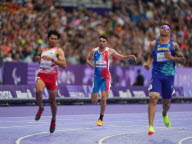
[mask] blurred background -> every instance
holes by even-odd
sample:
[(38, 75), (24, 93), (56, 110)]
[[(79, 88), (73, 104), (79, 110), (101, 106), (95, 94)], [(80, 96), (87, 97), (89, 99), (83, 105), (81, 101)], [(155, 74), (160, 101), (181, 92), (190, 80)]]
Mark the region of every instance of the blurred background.
[[(58, 77), (59, 86), (58, 97), (58, 101), (89, 101), (94, 71), (86, 65), (86, 58), (89, 51), (93, 48), (98, 46), (98, 36), (105, 33), (109, 38), (109, 47), (113, 48), (118, 52), (124, 55), (135, 54), (138, 58), (137, 64), (132, 61), (124, 62), (114, 57), (111, 60), (111, 68), (112, 86), (109, 97), (114, 102), (121, 102), (125, 103), (129, 100), (136, 102), (142, 102), (148, 100), (148, 94), (147, 89), (150, 81), (151, 71), (146, 71), (143, 67), (149, 53), (149, 45), (151, 40), (156, 40), (159, 36), (159, 28), (163, 23), (167, 23), (171, 25), (171, 38), (175, 40), (179, 45), (187, 61), (185, 65), (177, 65), (177, 72), (175, 80), (175, 87), (176, 93), (174, 98), (179, 102), (191, 100), (192, 92), (192, 74), (192, 4), (192, 0), (95, 0), (0, 0), (0, 80), (1, 84), (0, 89), (0, 98), (2, 103), (19, 102), (22, 100), (32, 101), (35, 97), (35, 91), (34, 87), (35, 81), (35, 76), (38, 69), (38, 64), (34, 61), (34, 57), (40, 54), (40, 49), (47, 46), (46, 41), (47, 31), (53, 29), (58, 30), (62, 35), (59, 46), (64, 50), (68, 65), (66, 69), (60, 69)], [(45, 101), (47, 97), (47, 93), (45, 89), (44, 95)]]

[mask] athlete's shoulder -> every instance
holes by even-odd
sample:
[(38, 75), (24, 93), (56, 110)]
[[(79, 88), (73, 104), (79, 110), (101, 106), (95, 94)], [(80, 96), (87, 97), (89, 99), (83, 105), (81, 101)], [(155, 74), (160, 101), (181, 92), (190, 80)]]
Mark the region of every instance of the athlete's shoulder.
[(53, 47), (52, 50), (61, 51), (62, 51), (64, 50), (60, 47), (56, 46), (57, 47)]
[(97, 51), (98, 51), (98, 47), (94, 48), (92, 48), (89, 53), (92, 55)]
[(153, 48), (154, 48), (156, 43), (158, 40), (153, 40), (151, 41), (150, 42), (150, 47)]
[(49, 48), (47, 47), (43, 48), (41, 48), (42, 53), (43, 52), (49, 50)]
[(106, 50), (111, 51), (116, 51), (112, 48), (106, 47)]
[(56, 46), (55, 45), (54, 49), (60, 49), (62, 47)]
[(51, 49), (58, 51), (57, 52), (63, 51), (64, 50), (60, 47), (55, 47)]
[(99, 50), (99, 47), (96, 47), (92, 49), (94, 51)]
[(159, 42), (158, 38), (157, 40), (154, 40), (150, 41), (150, 44), (154, 45), (158, 40)]
[(178, 45), (178, 43), (174, 41), (171, 43), (173, 43), (173, 47), (174, 46)]
[(56, 50), (64, 50), (60, 47), (55, 47)]

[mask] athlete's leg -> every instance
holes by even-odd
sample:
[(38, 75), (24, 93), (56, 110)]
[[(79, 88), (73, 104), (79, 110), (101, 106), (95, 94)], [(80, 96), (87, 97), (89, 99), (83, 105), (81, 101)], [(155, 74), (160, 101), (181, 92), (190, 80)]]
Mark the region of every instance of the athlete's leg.
[(148, 107), (148, 118), (149, 122), (148, 135), (150, 135), (154, 134), (155, 131), (153, 127), (155, 114), (156, 112), (156, 105), (158, 101), (160, 94), (162, 90), (162, 78), (159, 76), (152, 76), (151, 83), (148, 89), (150, 93), (149, 92), (150, 99)]
[[(92, 88), (92, 94), (91, 95), (92, 103), (95, 103), (93, 104), (97, 103), (98, 99), (98, 94), (100, 87), (100, 85), (101, 77), (94, 76), (94, 80)], [(97, 125), (100, 126), (102, 126), (102, 121), (98, 120), (98, 121)]]
[(93, 104), (97, 103), (98, 99), (98, 94), (100, 87), (101, 78), (96, 76), (94, 76), (94, 81), (92, 87), (91, 99)]
[(162, 111), (163, 116), (166, 116), (168, 111), (170, 108), (171, 103), (171, 99), (163, 99), (163, 113)]
[(100, 114), (103, 115), (104, 115), (106, 108), (107, 103), (108, 91), (102, 91), (101, 103)]
[(163, 109), (162, 114), (164, 123), (166, 127), (170, 127), (171, 125), (171, 119), (170, 121), (169, 117), (167, 113), (170, 107), (170, 105), (171, 99), (163, 99)]
[(92, 93), (91, 95), (91, 99), (93, 104), (97, 103), (98, 99), (98, 93)]
[(40, 79), (37, 79), (36, 82), (36, 100), (38, 105), (40, 109), (43, 109), (42, 98), (42, 92), (45, 87), (45, 83)]
[(155, 114), (156, 112), (156, 105), (158, 101), (159, 97), (160, 94), (157, 92), (151, 92), (149, 93), (150, 97), (150, 101), (148, 107), (148, 114), (149, 126), (153, 126)]
[(45, 83), (40, 79), (37, 79), (36, 82), (36, 100), (39, 107), (39, 109), (35, 117), (35, 120), (39, 121), (37, 120), (39, 120), (44, 109), (42, 102), (42, 92), (45, 87)]
[(106, 108), (107, 103), (106, 100), (107, 102), (108, 91), (102, 91), (101, 94), (102, 92), (101, 101), (100, 110), (100, 114), (97, 125), (99, 126), (103, 126), (103, 118)]
[(102, 79), (101, 88), (102, 93), (100, 94), (102, 94), (101, 99), (101, 105), (100, 114), (103, 115), (104, 115), (105, 109), (106, 109), (107, 101), (108, 93), (110, 89), (110, 85), (111, 87), (110, 82), (110, 77), (106, 77), (105, 79)]
[(174, 86), (173, 88), (174, 80), (174, 76), (168, 76), (164, 78), (163, 90), (162, 91), (163, 105), (163, 109), (162, 114), (164, 123), (166, 127), (170, 127), (171, 125), (171, 120), (170, 120), (168, 115), (167, 113), (170, 108), (172, 95), (174, 94)]
[(57, 107), (56, 98), (57, 90), (48, 90), (49, 96), (49, 101), (51, 105), (52, 119), (51, 120), (50, 129), (50, 133), (53, 133), (55, 131), (56, 123), (56, 119)]
[(52, 116), (52, 121), (55, 121), (56, 119), (57, 106), (56, 99), (57, 90), (48, 90), (49, 96), (49, 101), (51, 106)]
[(157, 92), (151, 92), (149, 93), (150, 97), (150, 101), (148, 107), (148, 116), (149, 124), (148, 131), (148, 135), (151, 135), (155, 133), (155, 131), (153, 127), (154, 119), (156, 111), (156, 105), (160, 94)]
[(110, 88), (110, 77), (107, 78), (107, 77), (104, 79), (102, 79), (101, 88), (101, 101), (100, 112), (100, 116), (98, 121), (98, 125), (100, 126), (104, 124), (103, 123), (102, 120), (103, 122), (103, 117), (106, 109), (107, 103), (108, 92)]
[(173, 87), (174, 81), (174, 76), (168, 76), (164, 78), (163, 88), (162, 91), (163, 107), (163, 116), (167, 115), (167, 113), (170, 108), (172, 95), (175, 93), (174, 90), (174, 85)]

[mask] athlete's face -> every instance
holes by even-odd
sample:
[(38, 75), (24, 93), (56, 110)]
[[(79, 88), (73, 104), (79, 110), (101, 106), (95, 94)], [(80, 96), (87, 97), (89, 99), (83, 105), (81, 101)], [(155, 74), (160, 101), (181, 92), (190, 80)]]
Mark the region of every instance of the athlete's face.
[(99, 41), (99, 46), (102, 50), (103, 49), (107, 46), (108, 43), (106, 39), (102, 38), (100, 38)]
[(50, 48), (51, 47), (55, 47), (57, 44), (58, 40), (59, 40), (57, 35), (53, 35), (53, 33), (48, 39)]
[(160, 30), (160, 34), (163, 38), (164, 37), (170, 36), (171, 31), (169, 26), (165, 25), (163, 25)]

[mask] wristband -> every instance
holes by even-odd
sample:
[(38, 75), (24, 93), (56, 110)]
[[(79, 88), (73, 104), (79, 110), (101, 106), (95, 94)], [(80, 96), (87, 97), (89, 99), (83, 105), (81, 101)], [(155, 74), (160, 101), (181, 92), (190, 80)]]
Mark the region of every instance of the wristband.
[(53, 57), (51, 61), (54, 62), (55, 59)]

